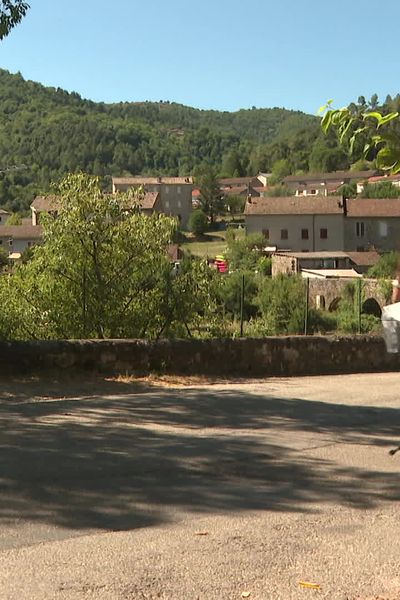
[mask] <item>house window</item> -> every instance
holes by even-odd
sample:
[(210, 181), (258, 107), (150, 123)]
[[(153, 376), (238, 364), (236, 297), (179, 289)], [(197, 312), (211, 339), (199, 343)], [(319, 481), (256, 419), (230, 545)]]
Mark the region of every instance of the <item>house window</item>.
[(179, 186), (177, 186), (177, 194), (181, 194), (181, 187)]
[(3, 243), (3, 240), (0, 240), (0, 245), (4, 244)]
[(169, 200), (165, 200), (165, 207), (166, 209), (169, 208)]
[(388, 227), (387, 222), (383, 221), (382, 221), (380, 222), (379, 223), (379, 235), (384, 238), (387, 237), (388, 233)]
[(180, 199), (178, 199), (177, 202), (177, 207), (180, 208), (181, 208), (182, 204)]
[(356, 236), (359, 237), (364, 237), (365, 233), (365, 223), (363, 222), (356, 222)]
[(265, 239), (269, 239), (269, 229), (264, 229), (263, 228), (262, 233)]
[(296, 272), (296, 260), (294, 259), (292, 259), (291, 264), (291, 268), (292, 272)]
[(286, 229), (282, 229), (281, 232), (281, 240), (287, 240), (288, 238), (288, 230)]
[(321, 228), (320, 231), (320, 239), (327, 239), (328, 237), (328, 232), (327, 228)]
[(169, 194), (169, 188), (167, 185), (165, 188), (165, 193), (168, 194)]
[(311, 189), (310, 192), (311, 195), (315, 195), (317, 194), (317, 190), (315, 189)]
[(308, 229), (302, 229), (301, 232), (301, 239), (306, 240), (310, 239), (309, 238), (309, 233)]

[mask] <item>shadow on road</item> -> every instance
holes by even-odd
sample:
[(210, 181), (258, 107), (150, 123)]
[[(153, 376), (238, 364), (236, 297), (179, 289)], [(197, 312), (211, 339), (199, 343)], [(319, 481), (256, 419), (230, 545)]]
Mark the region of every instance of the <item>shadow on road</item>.
[(42, 401), (28, 403), (33, 388), (28, 385), (3, 386), (0, 398), (1, 449), (0, 456), (0, 524), (22, 518), (79, 529), (95, 527), (110, 530), (130, 529), (159, 523), (169, 519), (166, 507), (209, 513), (254, 509), (278, 511), (312, 511), (322, 502), (345, 504), (365, 509), (383, 501), (399, 501), (398, 473), (379, 472), (372, 469), (349, 468), (277, 442), (272, 434), (279, 431), (289, 439), (303, 432), (314, 433), (319, 444), (333, 439), (358, 444), (374, 443), (386, 446), (398, 438), (400, 414), (396, 409), (351, 406), (244, 393), (234, 388), (221, 390), (213, 388), (160, 388), (114, 381), (94, 384), (90, 381), (57, 394), (58, 382), (37, 382), (34, 396)]

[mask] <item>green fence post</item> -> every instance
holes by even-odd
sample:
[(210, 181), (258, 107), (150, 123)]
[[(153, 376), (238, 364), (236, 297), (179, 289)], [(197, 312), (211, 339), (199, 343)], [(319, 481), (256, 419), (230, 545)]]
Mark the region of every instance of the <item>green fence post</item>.
[(306, 281), (306, 288), (305, 305), (305, 309), (304, 328), (304, 335), (308, 335), (308, 323), (309, 303), (309, 279), (307, 276)]
[(244, 310), (244, 283), (245, 277), (246, 276), (242, 275), (241, 282), (240, 303), (240, 337), (243, 337), (243, 330)]

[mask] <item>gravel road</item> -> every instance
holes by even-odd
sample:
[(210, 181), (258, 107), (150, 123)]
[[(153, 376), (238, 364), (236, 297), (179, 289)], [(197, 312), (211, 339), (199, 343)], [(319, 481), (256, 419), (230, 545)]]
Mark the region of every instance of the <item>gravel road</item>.
[[(247, 597), (251, 600), (292, 600), (327, 597), (331, 600), (400, 599), (400, 453), (390, 457), (388, 451), (400, 444), (399, 377), (398, 373), (277, 379), (207, 384), (203, 383), (158, 385), (121, 379), (64, 381), (34, 379), (1, 381), (0, 391), (0, 596), (1, 600), (127, 599), (228, 600)], [(299, 582), (314, 583), (319, 588), (306, 587)]]

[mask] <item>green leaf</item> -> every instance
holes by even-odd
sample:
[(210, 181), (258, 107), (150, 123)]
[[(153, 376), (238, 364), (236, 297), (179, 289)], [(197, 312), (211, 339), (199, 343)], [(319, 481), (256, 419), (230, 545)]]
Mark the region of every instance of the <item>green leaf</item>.
[(324, 133), (326, 134), (328, 131), (331, 125), (332, 119), (332, 111), (327, 111), (323, 117), (321, 123), (321, 127)]
[(381, 121), (378, 126), (379, 127), (386, 124), (395, 119), (398, 118), (399, 114), (398, 112), (394, 112), (396, 113), (391, 113), (382, 117)]

